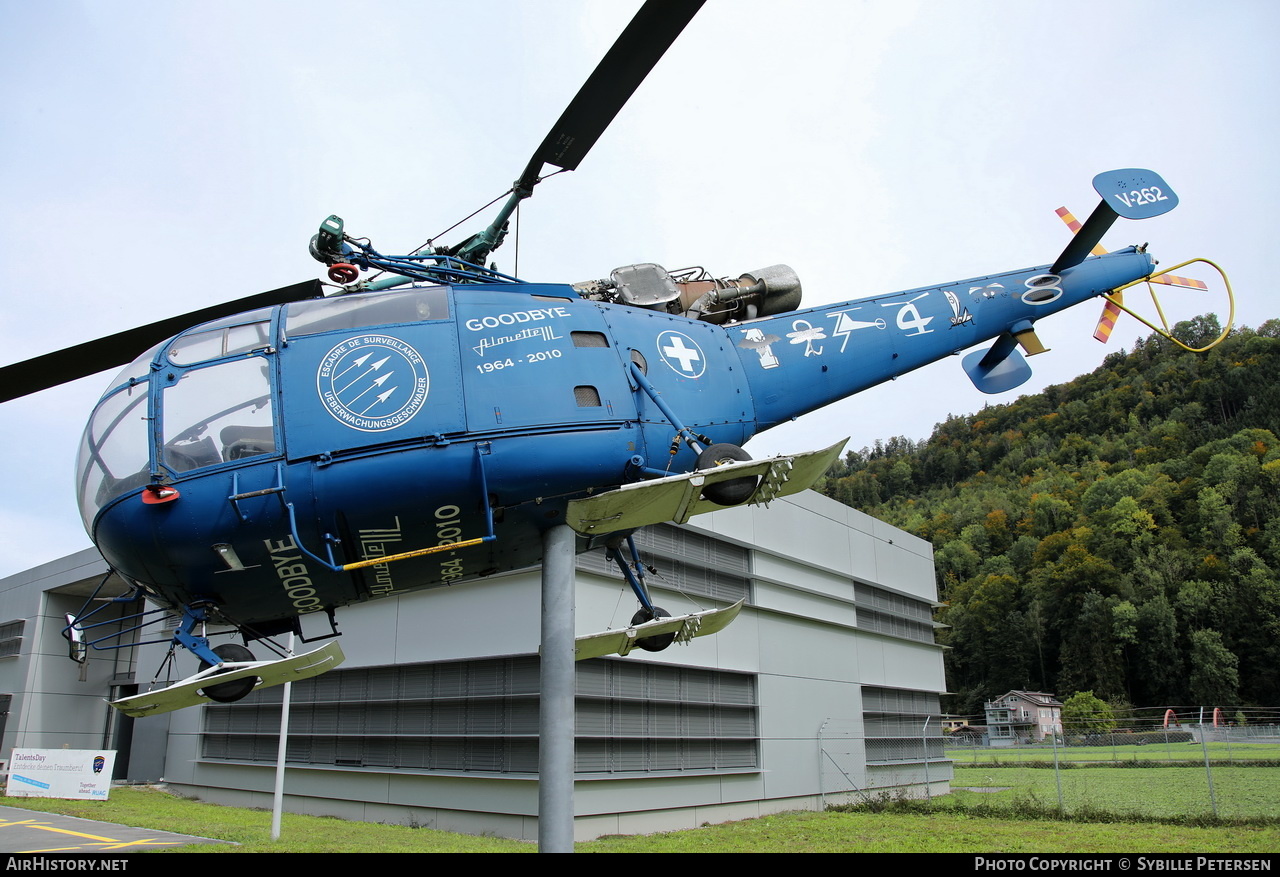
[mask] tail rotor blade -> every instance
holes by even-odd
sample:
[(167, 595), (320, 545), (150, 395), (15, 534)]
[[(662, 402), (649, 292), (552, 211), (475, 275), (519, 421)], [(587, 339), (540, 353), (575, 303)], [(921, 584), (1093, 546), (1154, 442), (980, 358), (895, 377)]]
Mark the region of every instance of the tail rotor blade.
[(1175, 287), (1200, 291), (1207, 291), (1209, 288), (1208, 284), (1203, 281), (1193, 278), (1171, 275), (1158, 275), (1151, 278), (1151, 282)]
[[(1104, 306), (1093, 335), (1097, 341), (1106, 344), (1121, 313), (1120, 307), (1115, 302), (1107, 301)], [(1083, 226), (1066, 207), (1060, 207), (1055, 211), (1058, 215), (1074, 234), (1079, 234)], [(1099, 244), (1095, 244), (1090, 251), (1091, 255), (1100, 256), (1109, 252)], [(1115, 293), (1116, 300), (1122, 302), (1122, 293)]]
[[(1057, 273), (1080, 263), (1089, 254), (1100, 256), (1108, 252), (1098, 242), (1116, 218), (1143, 219), (1169, 212), (1178, 204), (1178, 197), (1159, 175), (1149, 170), (1129, 168), (1106, 172), (1095, 177), (1093, 183), (1102, 200), (1083, 226), (1066, 207), (1057, 208), (1057, 214), (1076, 236), (1051, 268), (1051, 273)], [(1101, 343), (1106, 344), (1123, 309), (1123, 289), (1108, 295), (1093, 335)], [(1209, 285), (1200, 280), (1167, 274), (1150, 277), (1151, 282), (1177, 287), (1206, 291)]]
[[(1106, 301), (1093, 335), (1095, 339), (1104, 344), (1107, 343), (1122, 310), (1116, 302)], [(1123, 293), (1115, 293), (1114, 297), (1119, 301)]]

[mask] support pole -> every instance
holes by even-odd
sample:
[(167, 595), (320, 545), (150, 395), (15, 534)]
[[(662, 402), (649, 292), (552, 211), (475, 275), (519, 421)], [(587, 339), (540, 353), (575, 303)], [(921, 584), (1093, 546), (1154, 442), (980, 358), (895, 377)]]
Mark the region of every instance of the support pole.
[(539, 729), (539, 783), (538, 836), (540, 853), (573, 852), (574, 822), (574, 708), (575, 672), (574, 563), (575, 533), (566, 525), (560, 524), (543, 533), (543, 550), (541, 620), (541, 683)]
[[(282, 691), (282, 706), (274, 787), (271, 832), (272, 841), (280, 839), (288, 736), (292, 681), (284, 683)], [(288, 636), (286, 649), (291, 658), (294, 654), (295, 634), (291, 631)]]

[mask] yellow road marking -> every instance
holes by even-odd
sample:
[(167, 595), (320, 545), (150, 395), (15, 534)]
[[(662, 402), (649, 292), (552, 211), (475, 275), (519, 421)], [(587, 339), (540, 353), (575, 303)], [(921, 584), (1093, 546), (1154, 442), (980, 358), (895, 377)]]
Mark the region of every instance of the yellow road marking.
[(182, 845), (183, 842), (164, 841), (154, 838), (144, 838), (132, 841), (127, 841), (59, 828), (49, 823), (31, 819), (7, 821), (0, 819), (0, 828), (22, 826), (86, 839), (96, 842), (58, 848), (22, 850), (14, 852), (23, 853), (41, 853), (64, 852), (89, 849), (117, 850), (135, 846), (153, 846)]

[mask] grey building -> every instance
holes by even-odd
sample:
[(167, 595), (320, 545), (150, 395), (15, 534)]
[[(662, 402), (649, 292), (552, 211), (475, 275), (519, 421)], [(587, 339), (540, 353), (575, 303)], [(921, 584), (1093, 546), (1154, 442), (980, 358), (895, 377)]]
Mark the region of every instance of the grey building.
[[(114, 713), (105, 700), (134, 692), (134, 657), (129, 649), (94, 653), (89, 663), (78, 665), (69, 660), (69, 641), (62, 636), (66, 614), (77, 612), (109, 571), (96, 549), (87, 549), (0, 580), (0, 745), (0, 757), (8, 761), (12, 748), (118, 749), (117, 776), (126, 775), (133, 721)], [(105, 605), (100, 615), (106, 620), (128, 611), (124, 606)], [(106, 591), (117, 595), (127, 590), (118, 579), (107, 584)]]
[[(941, 648), (934, 643), (935, 586), (930, 545), (811, 491), (759, 508), (736, 508), (697, 517), (684, 526), (651, 526), (637, 535), (655, 602), (676, 614), (747, 599), (740, 617), (725, 631), (662, 652), (580, 662), (577, 668), (575, 809), (577, 838), (675, 829), (886, 794), (939, 794), (948, 791), (952, 768), (942, 753), (939, 695), (944, 689)], [(530, 570), (347, 608), (338, 613), (346, 662), (341, 668), (293, 686), (285, 805), (293, 811), (532, 839), (537, 837), (539, 575)], [(159, 781), (208, 801), (261, 807), (270, 806), (282, 688), (266, 689), (234, 704), (212, 705), (139, 720), (121, 719), (101, 699), (148, 683), (166, 652), (162, 644), (127, 652), (93, 652), (84, 668), (69, 662), (61, 622), (106, 571), (95, 552), (87, 551), (0, 582), (0, 631), (19, 629), (9, 657), (0, 657), (0, 692), (13, 698), (2, 747), (119, 747), (122, 777)], [(627, 626), (635, 603), (620, 575), (595, 553), (579, 555), (575, 618), (579, 634)], [(194, 671), (194, 658), (183, 654), (174, 678)]]

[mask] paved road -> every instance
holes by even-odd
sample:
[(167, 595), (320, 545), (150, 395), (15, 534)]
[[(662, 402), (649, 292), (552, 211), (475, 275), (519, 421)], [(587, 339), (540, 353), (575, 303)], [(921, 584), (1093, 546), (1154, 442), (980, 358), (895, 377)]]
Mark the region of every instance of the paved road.
[(161, 849), (193, 844), (217, 844), (226, 842), (154, 830), (144, 829), (10, 807), (0, 806), (0, 853), (99, 853), (115, 851), (137, 852), (147, 849)]

